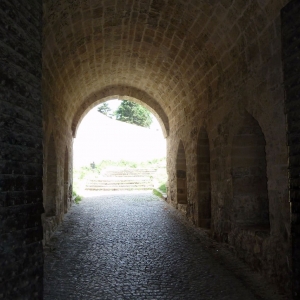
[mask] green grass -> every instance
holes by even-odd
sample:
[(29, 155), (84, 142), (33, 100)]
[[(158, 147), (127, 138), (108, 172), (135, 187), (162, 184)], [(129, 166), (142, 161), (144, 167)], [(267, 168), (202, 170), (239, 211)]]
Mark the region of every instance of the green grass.
[(78, 203), (82, 200), (82, 196), (78, 195), (73, 189), (73, 193), (72, 193), (74, 198), (75, 195), (74, 203), (75, 202), (76, 204), (80, 204)]
[(153, 194), (159, 197), (162, 197), (162, 195), (160, 191), (155, 189), (153, 189)]
[(116, 161), (108, 160), (104, 160), (99, 163), (94, 165), (94, 169), (90, 166), (84, 166), (80, 168), (76, 169), (74, 169), (74, 181), (78, 181), (83, 180), (89, 176), (91, 176), (100, 175), (101, 171), (109, 167), (135, 168), (165, 168), (166, 163), (166, 159), (165, 158), (161, 158), (159, 159), (155, 159), (147, 161), (141, 162), (128, 161), (124, 160)]
[(163, 184), (158, 187), (158, 189), (164, 193), (168, 193), (167, 192), (166, 184), (165, 183)]

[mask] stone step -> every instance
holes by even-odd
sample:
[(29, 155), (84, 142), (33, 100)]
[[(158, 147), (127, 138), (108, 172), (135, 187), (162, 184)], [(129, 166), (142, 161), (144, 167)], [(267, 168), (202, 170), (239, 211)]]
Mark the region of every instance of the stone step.
[(102, 177), (109, 178), (113, 177), (115, 178), (119, 178), (136, 177), (143, 177), (148, 178), (153, 177), (153, 174), (143, 174), (145, 173), (138, 174), (136, 173), (132, 174), (134, 173), (122, 174), (110, 173), (108, 174), (101, 174)]
[(139, 182), (148, 182), (153, 181), (148, 178), (150, 177), (124, 177), (126, 178), (120, 177), (100, 177), (98, 178), (90, 179), (89, 182), (100, 182), (98, 181), (107, 182), (113, 182), (111, 181), (120, 182), (134, 182), (132, 181)]
[(86, 188), (86, 190), (93, 191), (111, 191), (134, 190), (151, 190), (154, 188), (152, 187), (131, 187), (126, 186), (122, 187), (100, 187), (102, 188), (94, 187), (90, 187)]
[(88, 183), (85, 185), (90, 186), (115, 186), (113, 185), (120, 186), (131, 185), (142, 186), (140, 185), (149, 186), (153, 186), (153, 183), (151, 182), (141, 182), (143, 183), (129, 182), (124, 183), (116, 182), (109, 182), (111, 183), (103, 182), (96, 182), (92, 183)]
[(134, 168), (130, 169), (106, 169), (103, 171), (108, 172), (113, 172), (120, 173), (133, 172), (131, 173), (135, 172), (146, 173), (148, 174), (149, 173), (153, 173), (157, 171), (157, 169), (139, 169)]
[(86, 185), (86, 190), (148, 190), (153, 190), (153, 182), (151, 178), (156, 171), (156, 169), (145, 169), (141, 168), (137, 169), (133, 168), (122, 168), (116, 169), (112, 168), (108, 168), (101, 173), (101, 177), (97, 178), (93, 178), (88, 181)]
[(125, 185), (86, 185), (86, 190), (128, 190), (126, 189), (130, 190), (139, 189), (137, 190), (144, 189), (153, 189), (153, 185), (137, 185), (131, 184), (133, 185), (127, 185), (123, 184)]
[(105, 178), (101, 178), (103, 179), (93, 179), (88, 181), (86, 185), (86, 190), (132, 190), (137, 189), (135, 190), (152, 189), (153, 187), (153, 183), (151, 180), (147, 179), (140, 179), (136, 180), (136, 178), (134, 179), (128, 179), (120, 178), (116, 180)]
[(146, 182), (144, 183), (134, 183), (136, 182), (130, 183), (131, 182), (127, 183), (121, 183), (117, 182), (119, 183), (114, 182), (108, 183), (98, 182), (100, 183), (87, 183), (86, 186), (153, 186), (153, 183)]
[(149, 175), (143, 173), (139, 174), (134, 174), (130, 173), (126, 174), (118, 174), (113, 173), (109, 174), (102, 174), (103, 177), (108, 177), (106, 178), (115, 177), (121, 178), (130, 177), (146, 177), (148, 178), (153, 176), (153, 174), (149, 174)]
[(115, 170), (107, 169), (103, 171), (102, 176), (105, 177), (148, 177), (153, 176), (153, 175), (156, 171), (156, 169), (123, 169)]
[(124, 168), (120, 167), (116, 168), (110, 167), (105, 169), (108, 171), (139, 171), (150, 172), (154, 172), (158, 169), (156, 168)]

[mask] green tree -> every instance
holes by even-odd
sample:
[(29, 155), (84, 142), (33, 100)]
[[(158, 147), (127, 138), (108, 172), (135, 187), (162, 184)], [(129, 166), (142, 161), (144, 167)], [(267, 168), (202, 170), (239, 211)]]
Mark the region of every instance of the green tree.
[(122, 102), (115, 112), (116, 120), (122, 121), (128, 123), (133, 124), (144, 127), (149, 128), (152, 123), (151, 113), (146, 109), (140, 105), (130, 101), (124, 100)]
[(104, 103), (99, 106), (97, 110), (99, 111), (97, 112), (99, 112), (111, 118), (112, 118), (112, 114), (113, 115), (109, 106), (105, 101)]

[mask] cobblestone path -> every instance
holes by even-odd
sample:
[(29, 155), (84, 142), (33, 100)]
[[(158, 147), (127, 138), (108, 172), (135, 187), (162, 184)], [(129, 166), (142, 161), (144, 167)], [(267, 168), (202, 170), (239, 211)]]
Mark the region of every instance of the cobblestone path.
[(74, 205), (53, 237), (45, 252), (45, 269), (44, 300), (88, 299), (187, 299), (242, 300), (263, 299), (253, 295), (250, 290), (245, 287), (241, 280), (236, 277), (216, 260), (195, 234), (183, 223), (179, 221), (173, 208), (155, 196), (145, 193), (109, 194), (87, 197), (78, 205)]

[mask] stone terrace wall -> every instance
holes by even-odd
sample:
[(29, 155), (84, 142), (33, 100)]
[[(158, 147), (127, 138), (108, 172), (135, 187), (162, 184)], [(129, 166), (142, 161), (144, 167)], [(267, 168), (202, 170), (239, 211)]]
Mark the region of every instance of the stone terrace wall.
[(0, 213), (1, 217), (0, 230), (1, 252), (0, 281), (0, 299), (42, 299), (43, 275), (42, 233), (41, 215), (43, 211), (42, 194), (42, 124), (41, 101), (41, 28), (42, 6), (41, 1), (35, 0), (10, 1), (0, 0), (0, 143)]

